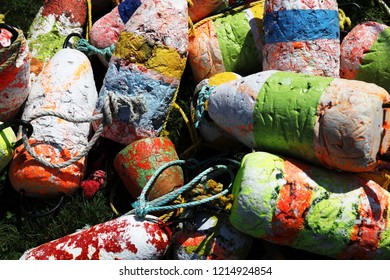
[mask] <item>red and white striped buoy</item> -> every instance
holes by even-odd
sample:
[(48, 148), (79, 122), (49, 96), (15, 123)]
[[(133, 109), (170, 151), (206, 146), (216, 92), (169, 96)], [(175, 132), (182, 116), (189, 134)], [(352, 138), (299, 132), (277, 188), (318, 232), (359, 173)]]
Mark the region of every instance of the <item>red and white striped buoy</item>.
[(169, 228), (164, 225), (154, 216), (148, 215), (144, 218), (139, 218), (133, 215), (125, 215), (110, 221), (105, 222), (49, 242), (28, 250), (21, 256), (20, 260), (144, 260), (161, 259), (165, 254), (171, 239), (171, 232)]
[(0, 121), (4, 122), (13, 118), (18, 114), (30, 91), (30, 65), (31, 57), (27, 43), (22, 31), (11, 26), (3, 24), (0, 24)]
[[(47, 63), (33, 85), (22, 116), (24, 120), (30, 121), (35, 130), (28, 142), (34, 152), (49, 163), (60, 164), (78, 155), (87, 144), (91, 125), (87, 122), (83, 123), (72, 122), (53, 116), (35, 117), (36, 114), (52, 112), (74, 118), (92, 117), (97, 98), (97, 92), (90, 62), (87, 56), (75, 49), (62, 49)], [(10, 181), (17, 191), (22, 191), (29, 196), (52, 196), (72, 193), (78, 188), (83, 177), (86, 163), (85, 157), (70, 165), (63, 168), (52, 168), (44, 165), (31, 156), (24, 145), (17, 148), (9, 170)]]

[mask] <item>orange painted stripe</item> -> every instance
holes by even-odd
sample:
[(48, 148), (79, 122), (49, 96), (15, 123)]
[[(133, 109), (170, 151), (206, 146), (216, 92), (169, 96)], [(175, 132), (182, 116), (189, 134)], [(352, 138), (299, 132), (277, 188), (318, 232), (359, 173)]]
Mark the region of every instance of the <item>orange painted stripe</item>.
[(305, 215), (311, 204), (313, 188), (307, 183), (307, 179), (301, 175), (305, 174), (296, 163), (292, 163), (286, 160), (284, 163), (284, 178), (287, 182), (280, 190), (275, 212), (272, 219), (272, 229), (273, 231), (272, 236), (269, 236), (265, 239), (279, 244), (292, 245), (294, 242), (298, 233), (304, 228)]

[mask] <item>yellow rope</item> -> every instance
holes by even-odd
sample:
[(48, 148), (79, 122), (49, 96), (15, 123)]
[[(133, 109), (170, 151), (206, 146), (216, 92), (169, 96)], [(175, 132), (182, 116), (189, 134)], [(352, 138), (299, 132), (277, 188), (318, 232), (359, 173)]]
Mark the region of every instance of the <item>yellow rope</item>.
[(345, 13), (342, 9), (338, 9), (338, 16), (340, 28), (340, 30), (344, 31), (346, 26), (345, 26), (346, 24), (348, 28), (351, 28), (351, 19), (345, 15)]
[(0, 14), (0, 23), (5, 23), (5, 15), (4, 14)]
[(89, 41), (89, 36), (92, 26), (92, 7), (91, 0), (86, 0), (87, 6), (87, 18), (86, 35), (86, 40)]
[(191, 7), (194, 5), (192, 1), (193, 0), (187, 0), (188, 6)]

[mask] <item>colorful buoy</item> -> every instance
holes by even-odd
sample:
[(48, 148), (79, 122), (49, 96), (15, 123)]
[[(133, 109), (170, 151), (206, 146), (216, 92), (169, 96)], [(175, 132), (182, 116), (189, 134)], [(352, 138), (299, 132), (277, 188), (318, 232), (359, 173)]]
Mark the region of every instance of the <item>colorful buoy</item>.
[(173, 240), (174, 259), (183, 260), (244, 260), (247, 256), (251, 248), (253, 241), (252, 237), (241, 232), (231, 225), (228, 214), (215, 214), (204, 211), (196, 214), (192, 221), (188, 223), (184, 223), (184, 227), (175, 234)]
[[(0, 172), (4, 170), (4, 169), (11, 161), (13, 157), (14, 150), (13, 145), (16, 141), (16, 136), (14, 132), (11, 127), (7, 127), (7, 128), (1, 130), (0, 133)], [(2, 121), (1, 123), (0, 121), (0, 127), (3, 125)]]
[(270, 0), (266, 0), (265, 5), (265, 13), (263, 25), (264, 31), (263, 66), (263, 70), (274, 70), (291, 71), (310, 74), (333, 77), (339, 77), (340, 61), (340, 30), (338, 16), (338, 5), (336, 0)]
[(390, 254), (389, 238), (390, 234), (389, 213), (388, 209), (389, 205), (390, 194), (374, 181), (361, 178), (350, 173), (344, 173), (309, 165), (293, 160), (263, 152), (255, 152), (246, 155), (243, 159), (235, 180), (233, 187), (234, 202), (230, 216), (230, 221), (236, 228), (245, 233), (275, 243), (285, 245), (338, 259), (390, 259)]
[(194, 32), (189, 37), (188, 59), (196, 84), (218, 73), (225, 72), (234, 72), (243, 75), (248, 75), (262, 70), (262, 21), (264, 9), (264, 1), (257, 1), (247, 5), (241, 6), (224, 13), (213, 16), (194, 25)]
[[(157, 137), (155, 138), (146, 138), (138, 140), (130, 144), (119, 153), (114, 160), (114, 166), (123, 183), (133, 198), (137, 199), (150, 178), (154, 175), (158, 168), (167, 163), (179, 160), (177, 153), (173, 144), (167, 137)], [(150, 201), (181, 187), (184, 185), (184, 177), (182, 168), (179, 166), (171, 166), (163, 171), (154, 183), (152, 188), (148, 192), (147, 199)]]
[[(75, 49), (60, 49), (45, 66), (35, 82), (34, 82), (23, 112), (22, 120), (30, 121), (35, 130), (28, 142), (35, 153), (40, 157), (53, 164), (59, 164), (65, 162), (78, 155), (87, 145), (90, 131), (90, 122), (80, 123), (72, 122), (53, 116), (34, 117), (38, 114), (52, 112), (74, 118), (91, 118), (97, 101), (97, 92), (90, 62), (87, 56)], [(24, 145), (17, 148), (9, 170), (10, 181), (15, 190), (22, 191), (28, 196), (54, 196), (62, 194), (71, 194), (78, 188), (83, 177), (86, 164), (85, 157), (64, 168), (51, 168), (44, 165), (31, 156)]]
[(164, 255), (170, 243), (171, 237), (171, 232), (169, 228), (160, 223), (156, 217), (148, 215), (144, 218), (139, 218), (133, 215), (126, 215), (110, 221), (88, 228), (49, 242), (28, 250), (21, 256), (20, 260), (146, 260), (161, 259)]
[(390, 27), (386, 25), (371, 21), (356, 25), (346, 36), (343, 40), (341, 46), (341, 54), (340, 77), (348, 79), (354, 79), (377, 84), (390, 92), (390, 53), (389, 49), (390, 43)]
[(217, 86), (209, 92), (207, 112), (211, 119), (220, 127), (250, 148), (286, 155), (328, 167), (354, 172), (368, 171), (374, 169), (378, 162), (378, 156), (387, 157), (389, 152), (389, 116), (388, 109), (382, 107), (390, 102), (389, 92), (374, 84), (337, 78), (317, 76), (298, 73), (271, 70), (258, 73)]
[[(99, 100), (96, 111), (100, 113), (109, 95), (119, 100), (118, 112), (113, 118), (113, 122), (105, 126), (102, 136), (122, 144), (127, 145), (142, 138), (159, 136), (164, 126), (172, 105), (176, 98), (179, 85), (186, 63), (188, 40), (188, 13), (187, 0), (170, 0), (166, 1), (156, 0), (148, 0), (143, 2), (126, 24), (115, 46), (115, 51), (109, 63), (108, 70), (105, 76), (103, 86), (99, 94)], [(94, 129), (100, 124), (95, 121)]]
[[(205, 116), (200, 122), (199, 118), (196, 113), (197, 101), (198, 103), (197, 97), (204, 86), (212, 87), (217, 86), (226, 82), (239, 79), (241, 76), (235, 73), (231, 72), (222, 72), (202, 81), (196, 86), (193, 101), (191, 105), (191, 115), (193, 123), (197, 124), (197, 128), (199, 131), (201, 138), (206, 142), (212, 145), (217, 149), (223, 150), (227, 150), (238, 146), (240, 142), (227, 133), (221, 128), (214, 123), (211, 118)], [(205, 113), (207, 115), (207, 109)]]
[(20, 30), (5, 24), (0, 24), (0, 88), (0, 121), (4, 122), (13, 118), (18, 114), (30, 91), (30, 65), (31, 57), (27, 43), (22, 30)]
[(46, 62), (63, 47), (64, 42), (67, 36), (72, 33), (82, 34), (87, 17), (87, 0), (49, 0), (44, 2), (30, 26), (27, 38), (32, 58), (30, 71), (37, 76)]

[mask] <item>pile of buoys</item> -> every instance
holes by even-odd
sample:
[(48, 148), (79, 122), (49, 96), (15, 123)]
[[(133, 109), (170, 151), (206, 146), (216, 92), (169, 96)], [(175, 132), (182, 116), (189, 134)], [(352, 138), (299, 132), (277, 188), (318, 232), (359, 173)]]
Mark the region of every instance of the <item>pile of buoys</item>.
[[(67, 259), (74, 260), (97, 259), (159, 259), (168, 258), (182, 260), (247, 259), (257, 239), (337, 259), (390, 259), (389, 201), (390, 169), (390, 68), (388, 60), (390, 44), (390, 27), (371, 21), (358, 24), (340, 41), (339, 12), (336, 0), (262, 0), (258, 1), (196, 0), (48, 0), (39, 10), (25, 38), (22, 30), (0, 23), (0, 172), (7, 168), (9, 181), (15, 191), (23, 197), (46, 199), (81, 195), (90, 200), (103, 186), (110, 191), (110, 206), (117, 216), (110, 220), (78, 230), (70, 234), (26, 250), (20, 259)], [(176, 100), (186, 102), (190, 117), (185, 121), (190, 131), (189, 149), (180, 154), (166, 127), (173, 109), (179, 107)], [(90, 155), (96, 143), (105, 143), (112, 156), (98, 155), (114, 168), (88, 170)], [(107, 68), (98, 93), (94, 66), (87, 48), (93, 49)], [(131, 197), (125, 211), (114, 209), (114, 194), (120, 184)], [(88, 47), (83, 49), (74, 37), (78, 37)], [(118, 175), (115, 184), (107, 177)], [(183, 87), (191, 96), (181, 96)]]

